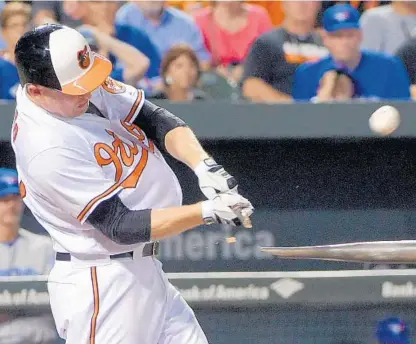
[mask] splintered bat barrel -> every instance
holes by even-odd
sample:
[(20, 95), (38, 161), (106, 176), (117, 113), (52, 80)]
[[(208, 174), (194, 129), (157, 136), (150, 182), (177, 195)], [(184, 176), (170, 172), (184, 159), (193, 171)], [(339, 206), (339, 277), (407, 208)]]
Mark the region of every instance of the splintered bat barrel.
[(407, 264), (416, 263), (416, 240), (407, 240), (405, 241), (389, 241), (361, 242), (341, 244), (297, 247), (262, 247), (261, 250), (283, 259), (306, 259), (363, 263)]

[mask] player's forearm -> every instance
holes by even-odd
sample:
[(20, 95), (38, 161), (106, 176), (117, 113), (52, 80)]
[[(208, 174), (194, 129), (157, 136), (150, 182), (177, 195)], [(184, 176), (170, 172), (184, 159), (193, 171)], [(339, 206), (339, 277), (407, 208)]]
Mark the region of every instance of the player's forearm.
[(197, 166), (200, 161), (208, 157), (208, 155), (204, 150), (190, 128), (188, 128), (185, 122), (167, 110), (156, 105), (146, 100), (139, 114), (133, 122), (144, 130), (148, 137), (155, 142), (157, 146), (188, 166), (193, 169)]
[[(169, 236), (176, 235), (199, 225), (203, 224), (203, 212), (202, 203), (192, 205), (159, 209), (129, 210), (122, 202), (118, 196), (114, 196), (109, 199), (101, 202), (88, 217), (88, 222), (114, 242), (125, 245), (147, 242), (151, 240), (159, 240)], [(210, 216), (208, 204), (204, 209), (206, 217)]]
[(202, 216), (202, 203), (197, 204), (163, 209), (154, 209), (151, 213), (151, 240), (159, 240), (176, 235), (203, 224), (204, 222)]
[(186, 127), (178, 127), (168, 132), (165, 138), (165, 145), (167, 152), (173, 156), (173, 157), (187, 165), (193, 169), (204, 159), (208, 158), (209, 156), (202, 147), (198, 140), (190, 128)]
[(262, 80), (258, 78), (248, 78), (243, 85), (243, 95), (248, 98), (254, 101), (263, 102), (284, 102), (291, 101), (292, 97), (287, 94), (274, 89), (274, 88)]

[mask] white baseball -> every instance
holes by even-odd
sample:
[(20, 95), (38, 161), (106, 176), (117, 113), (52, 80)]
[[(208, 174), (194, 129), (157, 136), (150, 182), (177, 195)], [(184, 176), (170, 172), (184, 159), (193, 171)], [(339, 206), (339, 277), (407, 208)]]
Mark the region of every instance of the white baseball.
[(369, 126), (372, 131), (378, 134), (383, 135), (388, 135), (392, 133), (399, 127), (400, 123), (400, 113), (396, 108), (392, 106), (387, 105), (381, 107), (374, 112), (369, 119)]

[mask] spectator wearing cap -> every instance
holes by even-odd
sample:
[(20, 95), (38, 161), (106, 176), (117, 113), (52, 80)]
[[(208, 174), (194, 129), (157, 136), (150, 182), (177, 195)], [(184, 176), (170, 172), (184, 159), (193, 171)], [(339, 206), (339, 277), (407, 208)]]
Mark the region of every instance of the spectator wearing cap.
[[(0, 276), (15, 276), (48, 275), (53, 264), (54, 254), (50, 238), (45, 235), (34, 234), (20, 227), (23, 207), (17, 173), (15, 169), (0, 168)], [(57, 336), (52, 316), (29, 316), (22, 317), (17, 314), (7, 313), (0, 315), (0, 343), (33, 344), (48, 344), (56, 343)]]
[(244, 73), (242, 83), (242, 92), (246, 98), (256, 102), (284, 102), (291, 101), (294, 75), (297, 67), (303, 62), (316, 60), (327, 55), (327, 49), (322, 46), (321, 37), (314, 30), (317, 14), (322, 4), (318, 1), (282, 1), (282, 7), (286, 16), (282, 26), (261, 35), (253, 44), (244, 64)]
[(362, 49), (393, 54), (395, 53), (399, 46), (411, 38), (416, 28), (416, 1), (394, 1), (389, 5), (382, 6), (365, 11), (361, 17), (361, 25), (363, 32)]
[(14, 61), (14, 49), (17, 42), (21, 35), (29, 28), (31, 17), (31, 9), (29, 5), (23, 2), (12, 2), (6, 4), (1, 12), (0, 19), (2, 36), (6, 42), (6, 46), (0, 55), (0, 99), (7, 100), (11, 100), (15, 99), (16, 91), (19, 84), (19, 79), (17, 70)]
[[(118, 3), (109, 1), (84, 1), (64, 0), (64, 8), (67, 14), (73, 18), (82, 21), (84, 28), (89, 30), (95, 38), (102, 53), (109, 56), (114, 66), (119, 70), (124, 68), (124, 72), (119, 74), (117, 78), (121, 81), (129, 81), (124, 78), (136, 79), (149, 61), (150, 64), (145, 74), (146, 79), (158, 78), (159, 74), (161, 59), (156, 47), (146, 33), (141, 30), (128, 25), (114, 24), (115, 15), (118, 8)], [(131, 46), (130, 48), (120, 43), (123, 42)], [(139, 58), (136, 62), (134, 61), (137, 56)], [(133, 52), (133, 56), (129, 55)], [(138, 52), (142, 53), (139, 56)]]
[(410, 100), (410, 81), (406, 70), (403, 64), (398, 58), (382, 53), (363, 51), (360, 48), (362, 37), (359, 21), (359, 12), (349, 4), (332, 6), (325, 11), (323, 19), (324, 33), (324, 43), (330, 52), (329, 56), (318, 61), (301, 65), (296, 71), (293, 94), (295, 99), (299, 101), (308, 101), (317, 95), (321, 78), (327, 71), (342, 68), (352, 77), (359, 89), (361, 98), (392, 100)]
[(241, 1), (224, 1), (220, 2), (213, 2), (212, 6), (206, 7), (195, 12), (194, 17), (203, 34), (206, 47), (212, 55), (211, 66), (215, 68), (218, 74), (237, 83), (240, 82), (243, 70), (243, 63), (252, 44), (259, 36), (273, 28), (270, 18), (266, 10), (261, 6), (246, 4)]
[(397, 317), (390, 317), (379, 322), (377, 327), (376, 336), (379, 344), (412, 344), (411, 335), (409, 326), (401, 319)]
[(159, 52), (162, 57), (166, 54), (169, 49), (178, 44), (187, 44), (195, 51), (201, 63), (201, 67), (205, 69), (209, 67), (211, 57), (204, 45), (202, 33), (192, 17), (186, 13), (170, 6), (164, 1), (129, 1), (118, 10), (116, 17), (116, 23), (120, 25), (127, 25), (139, 28), (147, 33), (151, 38), (157, 47)]

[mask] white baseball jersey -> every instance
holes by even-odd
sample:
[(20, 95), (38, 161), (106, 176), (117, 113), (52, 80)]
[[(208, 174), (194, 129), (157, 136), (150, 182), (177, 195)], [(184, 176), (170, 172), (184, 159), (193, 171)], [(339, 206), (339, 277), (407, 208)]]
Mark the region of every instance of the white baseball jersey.
[[(69, 344), (134, 344), (207, 344), (207, 340), (191, 309), (164, 275), (160, 262), (154, 256), (142, 256), (144, 244), (130, 245), (118, 245), (85, 221), (99, 203), (115, 195), (131, 210), (163, 208), (182, 205), (182, 194), (179, 182), (159, 151), (142, 130), (132, 123), (144, 104), (143, 92), (132, 87), (108, 79), (105, 83), (93, 93), (91, 101), (102, 114), (87, 113), (75, 118), (60, 118), (38, 107), (27, 97), (25, 89), (20, 88), (17, 95), (17, 110), (12, 133), (12, 144), (16, 154), (17, 167), (23, 199), (36, 218), (50, 234), (56, 251), (71, 253), (71, 261), (56, 261), (48, 277), (48, 288), (52, 312), (58, 333)], [(133, 251), (132, 259), (110, 259), (109, 255)]]
[(12, 131), (12, 145), (16, 155), (17, 168), (24, 202), (30, 209), (37, 220), (51, 235), (55, 250), (59, 252), (109, 254), (123, 253), (133, 249), (138, 245), (120, 245), (112, 241), (85, 221), (99, 203), (117, 194), (125, 205), (132, 210), (161, 208), (182, 205), (182, 193), (178, 180), (157, 148), (141, 129), (133, 123), (144, 102), (144, 92), (107, 78), (105, 83), (93, 93), (91, 101), (101, 112), (104, 117), (88, 113), (75, 118), (62, 118), (47, 112), (33, 103), (28, 97), (24, 88), (20, 87), (17, 93), (17, 109)]

